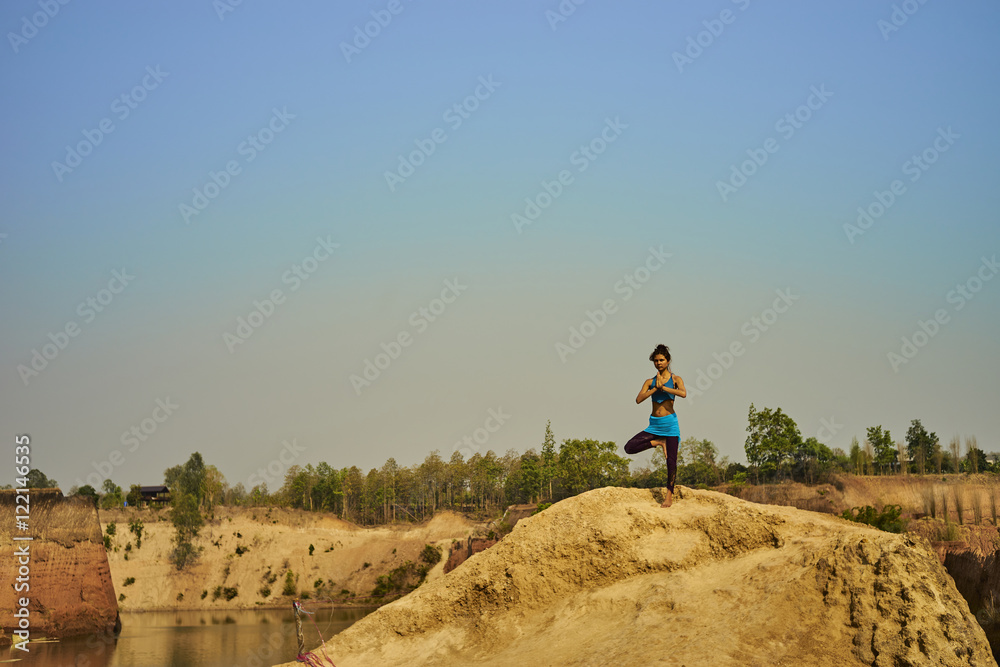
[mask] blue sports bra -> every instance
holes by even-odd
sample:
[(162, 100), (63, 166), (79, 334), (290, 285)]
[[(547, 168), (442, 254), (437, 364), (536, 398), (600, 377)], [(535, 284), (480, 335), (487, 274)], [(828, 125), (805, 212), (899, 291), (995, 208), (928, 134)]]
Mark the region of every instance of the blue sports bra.
[[(660, 390), (655, 391), (651, 397), (654, 402), (661, 403), (667, 400), (674, 400), (676, 395)], [(674, 388), (673, 375), (666, 382), (665, 387)], [(650, 386), (655, 386), (656, 380), (655, 377), (650, 380), (654, 383)]]

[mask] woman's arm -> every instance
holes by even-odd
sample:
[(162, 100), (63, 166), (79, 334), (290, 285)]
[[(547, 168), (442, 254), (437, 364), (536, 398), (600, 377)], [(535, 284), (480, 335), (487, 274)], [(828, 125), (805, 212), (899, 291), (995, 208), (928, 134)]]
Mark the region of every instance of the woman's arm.
[(636, 403), (640, 404), (655, 392), (655, 387), (651, 386), (652, 384), (652, 380), (646, 380), (644, 383), (642, 388), (636, 398)]
[(667, 387), (663, 387), (662, 390), (681, 398), (686, 397), (687, 393), (684, 383), (681, 377), (675, 374), (671, 374), (674, 381), (674, 388)]

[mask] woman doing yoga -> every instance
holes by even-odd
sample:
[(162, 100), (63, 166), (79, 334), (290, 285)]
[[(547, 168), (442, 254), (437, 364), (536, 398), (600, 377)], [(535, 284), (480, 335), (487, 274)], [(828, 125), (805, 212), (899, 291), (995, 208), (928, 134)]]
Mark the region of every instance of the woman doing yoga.
[(682, 378), (670, 372), (669, 367), (671, 357), (668, 346), (659, 343), (649, 357), (657, 372), (655, 377), (645, 381), (641, 390), (635, 400), (638, 405), (648, 398), (652, 397), (652, 409), (648, 428), (632, 437), (625, 445), (626, 454), (636, 454), (657, 447), (662, 447), (668, 468), (668, 484), (661, 507), (671, 507), (677, 464), (677, 455), (680, 438), (679, 425), (674, 409), (674, 401), (676, 397), (686, 397), (686, 391)]

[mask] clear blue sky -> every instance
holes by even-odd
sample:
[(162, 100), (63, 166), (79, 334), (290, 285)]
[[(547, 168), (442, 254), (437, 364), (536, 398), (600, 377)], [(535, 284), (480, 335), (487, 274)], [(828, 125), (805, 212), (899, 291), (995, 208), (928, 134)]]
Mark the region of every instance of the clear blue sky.
[(235, 485), (262, 468), (319, 462), (370, 469), (391, 457), (408, 466), (438, 448), (446, 459), (466, 435), (463, 452), (539, 448), (547, 419), (558, 437), (624, 441), (645, 427), (649, 408), (632, 400), (653, 369), (646, 357), (658, 342), (672, 347), (675, 371), (701, 394), (676, 403), (683, 435), (710, 439), (732, 460), (742, 460), (748, 406), (783, 408), (807, 435), (842, 449), (879, 423), (898, 440), (917, 417), (943, 439), (974, 434), (985, 451), (1000, 450), (997, 367), (1000, 302), (997, 166), (1000, 8), (994, 3), (888, 2), (562, 2), (496, 2), (201, 2), (3, 3), (0, 18), (6, 41), (0, 61), (4, 89), (0, 236), (0, 388), (4, 437), (30, 433), (33, 464), (68, 489), (102, 468), (117, 484), (151, 484), (197, 449)]

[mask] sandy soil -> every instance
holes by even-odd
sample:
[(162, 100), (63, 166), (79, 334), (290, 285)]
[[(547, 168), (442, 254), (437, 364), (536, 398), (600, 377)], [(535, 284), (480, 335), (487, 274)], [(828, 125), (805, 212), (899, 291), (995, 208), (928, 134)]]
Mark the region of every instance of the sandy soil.
[[(216, 508), (214, 518), (203, 527), (195, 545), (203, 548), (197, 564), (179, 573), (169, 561), (174, 531), (167, 511), (135, 510), (100, 511), (102, 531), (113, 521), (116, 534), (108, 558), (116, 594), (125, 594), (119, 605), (123, 611), (269, 607), (290, 605), (290, 597), (281, 596), (287, 570), (292, 572), (297, 593), (308, 592), (311, 598), (343, 598), (342, 589), (355, 594), (358, 602), (370, 593), (377, 577), (410, 560), (416, 562), (425, 544), (439, 544), (445, 557), (428, 575), (429, 582), (442, 574), (451, 540), (464, 540), (477, 526), (460, 515), (445, 511), (426, 524), (362, 528), (323, 514), (275, 508)], [(145, 523), (141, 547), (137, 549), (135, 535), (129, 531), (128, 523), (138, 517)], [(237, 589), (237, 596), (229, 601), (212, 595), (217, 587)], [(260, 590), (267, 585), (272, 590), (265, 597)], [(128, 578), (136, 580), (126, 587)], [(322, 588), (314, 586), (320, 580)]]
[(492, 548), (474, 556), (451, 573), (374, 612), (328, 642), (324, 649), (339, 667), (358, 665), (797, 665), (995, 665), (984, 634), (926, 540), (917, 536), (889, 534), (829, 516), (787, 507), (757, 505), (722, 494), (679, 487), (673, 508), (659, 509), (659, 498), (649, 490), (602, 488), (563, 501), (517, 525), (513, 532)]

